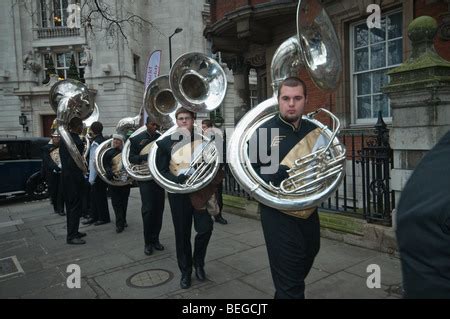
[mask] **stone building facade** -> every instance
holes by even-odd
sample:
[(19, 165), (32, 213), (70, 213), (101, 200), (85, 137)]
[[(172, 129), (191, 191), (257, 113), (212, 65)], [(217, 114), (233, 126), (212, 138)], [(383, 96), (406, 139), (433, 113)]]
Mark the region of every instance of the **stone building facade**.
[[(117, 29), (106, 32), (107, 21), (103, 20), (97, 15), (92, 15), (92, 21), (85, 21), (89, 10), (85, 0), (31, 0), (19, 1), (9, 0), (0, 2), (0, 107), (2, 116), (0, 118), (0, 136), (48, 136), (51, 123), (55, 115), (48, 101), (48, 93), (52, 83), (48, 78), (48, 73), (55, 73), (61, 78), (67, 77), (73, 57), (74, 63), (81, 79), (96, 95), (96, 101), (100, 111), (100, 120), (105, 125), (105, 134), (111, 134), (120, 118), (138, 115), (142, 103), (147, 62), (151, 52), (161, 49), (160, 75), (169, 73), (169, 38), (177, 27), (184, 30), (171, 38), (172, 56), (174, 60), (183, 53), (195, 51), (209, 54), (210, 46), (202, 33), (208, 19), (210, 5), (204, 0), (165, 1), (161, 0), (119, 1), (106, 0), (100, 1), (113, 16), (124, 19), (134, 14), (151, 23), (122, 23), (124, 38)], [(70, 27), (70, 14), (65, 11), (72, 4), (80, 4), (82, 21), (79, 27)], [(28, 123), (22, 127), (19, 123), (19, 115), (25, 115)]]

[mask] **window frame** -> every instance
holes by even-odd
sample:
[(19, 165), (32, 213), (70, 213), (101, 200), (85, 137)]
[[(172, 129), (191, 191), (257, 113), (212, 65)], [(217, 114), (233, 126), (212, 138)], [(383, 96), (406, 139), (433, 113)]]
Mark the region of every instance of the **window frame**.
[[(47, 52), (42, 52), (42, 60), (44, 80), (48, 77), (46, 75), (48, 69), (46, 65), (46, 56), (47, 54), (51, 55), (56, 73), (59, 76), (58, 70), (64, 70), (64, 79), (67, 79), (67, 73), (70, 67), (70, 60), (72, 55), (74, 55), (75, 61), (79, 74), (80, 79), (83, 83), (85, 80), (85, 71), (86, 65), (80, 65), (80, 60), (81, 62), (83, 52), (80, 47), (80, 50), (67, 51)], [(67, 54), (67, 53), (71, 54), (69, 60), (65, 59), (63, 67), (58, 66), (57, 56), (61, 54)], [(80, 71), (84, 71), (83, 73)]]
[[(404, 52), (403, 51), (404, 35), (403, 31), (404, 17), (402, 16), (401, 27), (402, 32), (400, 37), (388, 38), (388, 32), (386, 24), (385, 27), (385, 37), (383, 41), (375, 42), (374, 43), (368, 42), (366, 46), (361, 46), (355, 49), (355, 35), (356, 27), (367, 22), (364, 20), (359, 20), (350, 24), (349, 27), (349, 46), (351, 54), (350, 55), (350, 91), (351, 101), (350, 105), (352, 122), (351, 126), (362, 126), (376, 123), (378, 116), (374, 113), (375, 117), (367, 118), (358, 118), (358, 103), (357, 80), (357, 76), (361, 74), (374, 74), (375, 72), (385, 70), (386, 72), (402, 64)], [(385, 54), (385, 66), (378, 68), (371, 68), (371, 46), (382, 43), (384, 44)], [(368, 70), (362, 71), (355, 71), (355, 50), (366, 47), (368, 51), (367, 50), (369, 66)], [(400, 63), (391, 65), (388, 65), (389, 53), (389, 43), (400, 40), (401, 40), (402, 50)], [(382, 14), (382, 18), (386, 21), (388, 16), (398, 14), (402, 14), (402, 9), (398, 8)], [(391, 105), (389, 97), (387, 97), (389, 117), (383, 117), (383, 120), (388, 124), (392, 123)], [(365, 95), (371, 97), (371, 109), (372, 111), (374, 106), (373, 97), (381, 94), (373, 93), (373, 82), (371, 79), (371, 84), (370, 93)], [(387, 76), (387, 83), (389, 83), (389, 76)]]
[[(39, 24), (41, 28), (68, 28), (67, 24), (67, 20), (69, 15), (67, 11), (68, 6), (73, 3), (80, 5), (81, 1), (79, 0), (67, 0), (67, 6), (63, 10), (62, 5), (64, 0), (38, 0), (39, 12)], [(55, 13), (57, 16), (61, 15), (61, 25), (55, 25)], [(55, 1), (59, 2), (60, 9), (57, 10), (60, 12), (56, 12), (55, 5)], [(45, 4), (45, 8), (43, 8), (43, 3)]]

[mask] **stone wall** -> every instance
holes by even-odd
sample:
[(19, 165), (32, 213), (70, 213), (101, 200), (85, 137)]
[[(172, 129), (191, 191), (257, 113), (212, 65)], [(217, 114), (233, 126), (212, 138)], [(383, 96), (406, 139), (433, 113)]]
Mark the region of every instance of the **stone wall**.
[[(0, 37), (0, 109), (2, 113), (0, 120), (0, 135), (31, 136), (41, 136), (43, 132), (41, 115), (54, 113), (49, 106), (42, 103), (43, 96), (48, 96), (49, 87), (41, 84), (43, 77), (43, 71), (23, 70), (23, 57), (31, 50), (31, 58), (42, 64), (42, 55), (48, 48), (52, 50), (72, 50), (86, 44), (90, 47), (93, 58), (91, 65), (86, 67), (85, 79), (89, 88), (96, 91), (96, 101), (100, 110), (99, 120), (103, 122), (106, 135), (113, 132), (118, 120), (124, 117), (136, 116), (141, 108), (144, 90), (144, 78), (150, 53), (154, 50), (162, 50), (161, 59), (161, 75), (169, 73), (168, 38), (178, 26), (184, 30), (172, 38), (173, 63), (180, 54), (193, 51), (207, 53), (208, 49), (207, 42), (202, 33), (205, 13), (209, 9), (204, 0), (174, 1), (144, 1), (120, 2), (107, 0), (110, 12), (120, 17), (125, 17), (129, 12), (138, 14), (153, 25), (123, 24), (127, 40), (120, 36), (108, 36), (104, 31), (96, 31), (94, 35), (81, 29), (79, 37), (63, 37), (47, 39), (36, 39), (33, 29), (38, 24), (39, 15), (30, 16), (29, 8), (16, 1), (0, 1), (0, 26), (2, 30)], [(23, 132), (18, 119), (22, 111), (26, 114), (29, 122), (29, 133)], [(139, 57), (137, 74), (133, 74), (133, 57)], [(36, 10), (35, 1), (26, 1), (33, 4), (32, 10)]]
[(437, 22), (431, 17), (424, 16), (416, 19), (411, 23), (408, 29), (408, 35), (412, 42), (412, 52), (410, 58), (400, 66), (389, 73), (391, 81), (384, 89), (391, 99), (392, 115), (392, 128), (390, 132), (390, 144), (394, 152), (394, 168), (391, 174), (391, 188), (397, 192), (396, 201), (400, 198), (400, 193), (414, 169), (424, 154), (434, 146), (437, 142), (450, 128), (450, 63), (437, 54), (433, 44), (437, 29)]

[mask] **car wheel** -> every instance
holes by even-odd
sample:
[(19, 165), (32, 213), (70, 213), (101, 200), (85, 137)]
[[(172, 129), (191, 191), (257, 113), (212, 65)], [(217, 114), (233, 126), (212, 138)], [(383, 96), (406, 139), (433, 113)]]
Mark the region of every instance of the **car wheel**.
[(46, 181), (44, 180), (40, 180), (34, 187), (34, 188), (31, 193), (32, 198), (38, 200), (46, 198), (49, 196), (48, 187), (48, 185)]

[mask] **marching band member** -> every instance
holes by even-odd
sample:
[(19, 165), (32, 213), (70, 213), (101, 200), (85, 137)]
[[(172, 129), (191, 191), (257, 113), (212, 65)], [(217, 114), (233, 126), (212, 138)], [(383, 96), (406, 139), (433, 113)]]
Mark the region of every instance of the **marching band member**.
[[(180, 285), (182, 289), (188, 289), (191, 285), (191, 280), (192, 268), (194, 265), (196, 277), (201, 281), (205, 281), (206, 277), (204, 269), (206, 252), (213, 228), (213, 221), (206, 208), (206, 203), (210, 196), (201, 196), (207, 191), (203, 189), (195, 193), (200, 194), (201, 204), (192, 201), (192, 194), (185, 194), (169, 193), (168, 195), (175, 232), (177, 259), (179, 268), (181, 272), (181, 278)], [(176, 120), (176, 124), (186, 137), (180, 140), (175, 133), (157, 142), (158, 148), (156, 156), (156, 162), (158, 169), (165, 178), (176, 183), (183, 184), (188, 177), (186, 169), (190, 164), (190, 159), (193, 153), (198, 147), (194, 138), (194, 113), (189, 111), (181, 106), (176, 112), (175, 116)], [(195, 237), (194, 251), (192, 255), (191, 236), (192, 220), (194, 223), (194, 227), (197, 233)]]
[(103, 124), (97, 121), (92, 124), (90, 128), (93, 139), (89, 152), (89, 182), (91, 186), (91, 210), (90, 208), (91, 214), (90, 219), (83, 223), (86, 224), (93, 224), (96, 226), (102, 225), (110, 222), (110, 217), (107, 198), (107, 185), (98, 175), (94, 164), (95, 156), (95, 152), (98, 146), (105, 141), (102, 133), (103, 131)]
[[(320, 247), (320, 227), (317, 207), (295, 212), (283, 212), (260, 203), (261, 220), (268, 253), (271, 271), (276, 291), (275, 298), (286, 299), (304, 299), (305, 281)], [(257, 129), (254, 136), (258, 138), (265, 135), (260, 134), (261, 130), (268, 130), (266, 144), (257, 139), (258, 148), (265, 144), (270, 149), (262, 154), (278, 153), (279, 163), (263, 163), (260, 157), (261, 151), (257, 150), (257, 161), (254, 165), (255, 169), (266, 183), (270, 182), (275, 186), (279, 186), (281, 182), (289, 176), (287, 171), (299, 154), (310, 154), (320, 133), (316, 126), (302, 118), (307, 99), (307, 93), (306, 86), (303, 81), (295, 77), (286, 78), (281, 84), (278, 93), (279, 114)], [(274, 173), (265, 172), (267, 164), (275, 165)], [(279, 130), (277, 136), (272, 136), (271, 129)]]
[[(111, 200), (116, 218), (116, 232), (121, 233), (128, 225), (126, 219), (127, 208), (131, 185), (127, 184), (122, 186), (118, 186), (110, 185), (109, 187), (111, 194)], [(125, 139), (124, 135), (118, 134), (113, 134), (112, 148), (105, 152), (103, 159), (103, 163), (106, 173), (106, 177), (110, 180), (121, 178), (121, 176), (116, 176), (121, 172), (115, 172), (114, 167), (118, 165), (121, 161), (121, 154)]]
[[(138, 181), (140, 192), (142, 205), (141, 210), (143, 222), (144, 239), (145, 243), (144, 253), (147, 255), (151, 255), (153, 253), (153, 249), (161, 251), (164, 250), (164, 246), (159, 242), (159, 237), (162, 226), (162, 221), (164, 209), (165, 197), (165, 191), (155, 181), (152, 180), (148, 181)], [(158, 127), (157, 123), (151, 121), (148, 117), (146, 121), (147, 130), (136, 136), (130, 139), (130, 148), (129, 161), (134, 164), (140, 165), (145, 162), (147, 162), (147, 155), (140, 155), (141, 150), (156, 139), (161, 135), (157, 132)]]
[[(87, 243), (81, 238), (87, 235), (85, 233), (79, 232), (79, 226), (82, 210), (82, 192), (79, 191), (83, 188), (84, 180), (84, 174), (73, 159), (69, 152), (68, 147), (65, 143), (61, 143), (60, 150), (60, 156), (62, 167), (62, 177), (64, 194), (64, 198), (66, 205), (67, 227), (67, 243), (77, 245)], [(81, 156), (84, 146), (79, 136), (82, 132), (83, 128), (83, 121), (79, 118), (73, 117), (68, 124), (71, 137)]]
[[(217, 210), (216, 214), (212, 214), (214, 217), (214, 221), (224, 225), (228, 224), (227, 220), (223, 218), (222, 214), (223, 204), (223, 200), (222, 196), (223, 186), (221, 182), (218, 186), (217, 192), (211, 197), (210, 202), (211, 204), (207, 207), (217, 207), (216, 210)], [(208, 119), (202, 120), (202, 129), (205, 135), (207, 135), (210, 139), (214, 135), (216, 143), (223, 143), (223, 137), (222, 132), (218, 129), (213, 127), (212, 121)]]
[(51, 138), (51, 143), (48, 144), (42, 147), (43, 170), (45, 178), (48, 184), (51, 202), (54, 209), (54, 213), (65, 216), (62, 184), (61, 177), (61, 163), (59, 153), (60, 140), (60, 136), (57, 131), (53, 131)]

